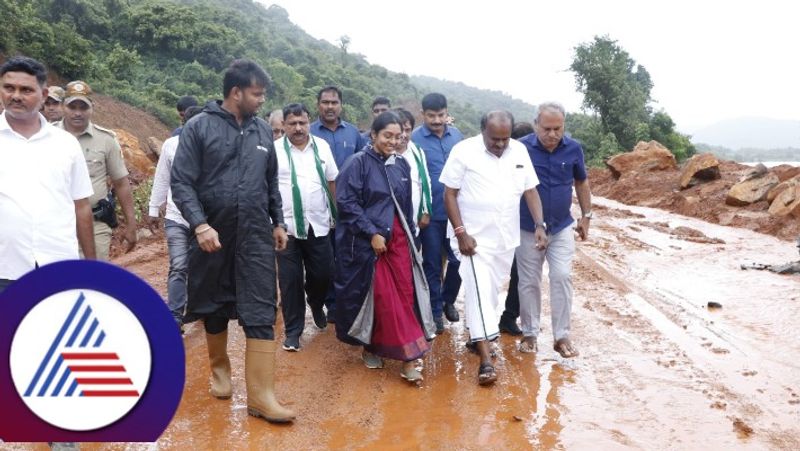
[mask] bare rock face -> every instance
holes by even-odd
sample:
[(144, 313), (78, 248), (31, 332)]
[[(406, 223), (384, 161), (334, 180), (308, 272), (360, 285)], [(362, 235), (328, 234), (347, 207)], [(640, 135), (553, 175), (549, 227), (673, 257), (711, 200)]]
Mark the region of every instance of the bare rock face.
[(121, 146), (124, 160), (129, 171), (136, 179), (141, 175), (146, 177), (154, 175), (155, 169), (155, 165), (142, 148), (139, 141), (135, 136), (123, 129), (114, 129), (117, 139)]
[(643, 172), (664, 170), (677, 168), (677, 163), (673, 154), (666, 148), (656, 141), (652, 141), (648, 142), (640, 141), (631, 152), (616, 155), (610, 158), (606, 163), (616, 179), (624, 174), (632, 172)]
[(795, 185), (781, 191), (772, 202), (768, 211), (771, 215), (780, 217), (790, 215), (800, 219), (800, 185)]
[(680, 188), (683, 189), (693, 186), (704, 181), (709, 181), (721, 178), (719, 167), (719, 162), (713, 154), (709, 153), (702, 153), (694, 156), (686, 162), (680, 178)]
[(739, 182), (731, 187), (726, 197), (726, 204), (733, 206), (745, 206), (765, 199), (769, 191), (779, 183), (778, 177), (773, 173), (754, 170), (749, 173)]
[(800, 185), (800, 175), (799, 175), (781, 182), (770, 190), (767, 195), (766, 200), (771, 204), (777, 197), (783, 191)]

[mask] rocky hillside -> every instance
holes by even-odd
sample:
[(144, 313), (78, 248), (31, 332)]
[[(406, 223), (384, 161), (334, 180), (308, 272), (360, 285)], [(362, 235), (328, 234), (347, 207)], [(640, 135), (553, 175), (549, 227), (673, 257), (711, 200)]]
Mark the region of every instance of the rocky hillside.
[(613, 199), (627, 204), (658, 208), (724, 225), (745, 228), (771, 235), (787, 240), (793, 240), (800, 235), (800, 168), (784, 165), (768, 169), (762, 166), (755, 168), (730, 161), (720, 161), (712, 154), (699, 154), (679, 166), (670, 152), (654, 140), (649, 143), (640, 142), (633, 151), (617, 155), (607, 161), (607, 169), (591, 169), (590, 174), (593, 194)]

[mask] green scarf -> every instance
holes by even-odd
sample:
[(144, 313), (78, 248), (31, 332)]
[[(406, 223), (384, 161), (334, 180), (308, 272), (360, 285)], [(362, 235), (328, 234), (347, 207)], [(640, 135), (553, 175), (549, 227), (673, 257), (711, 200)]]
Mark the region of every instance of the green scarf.
[(416, 162), (420, 178), (422, 190), (422, 197), (418, 212), (417, 221), (419, 221), (424, 214), (430, 214), (432, 206), (430, 183), (428, 179), (424, 164), (420, 155), (415, 150), (422, 152), (413, 142), (409, 141), (408, 149), (412, 154)]
[[(292, 157), (288, 138), (284, 135), (283, 142), (290, 168), (292, 192), (293, 210), (296, 238), (301, 239), (307, 239), (307, 229), (305, 223), (301, 192), (297, 180), (296, 172)], [(320, 179), (320, 182), (326, 194), (328, 200), (329, 210), (331, 217), (331, 227), (335, 226), (335, 219), (337, 215), (336, 207), (323, 171), (321, 161), (318, 154), (318, 149), (313, 136), (310, 136), (315, 162), (316, 169)]]

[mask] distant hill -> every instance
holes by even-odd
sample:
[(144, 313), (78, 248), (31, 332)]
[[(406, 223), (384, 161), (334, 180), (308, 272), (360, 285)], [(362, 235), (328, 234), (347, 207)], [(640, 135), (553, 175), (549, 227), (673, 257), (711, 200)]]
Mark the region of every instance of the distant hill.
[(315, 113), (316, 93), (323, 85), (336, 84), (343, 89), (345, 118), (365, 129), (371, 122), (371, 100), (378, 95), (388, 96), (396, 106), (404, 106), (418, 116), (421, 97), (434, 88), (450, 97), (449, 109), (459, 127), (467, 136), (478, 133), (480, 115), (489, 109), (503, 106), (521, 115), (526, 105), (501, 93), (481, 90), (457, 83), (439, 81), (431, 78), (413, 80), (408, 76), (368, 62), (363, 56), (350, 53), (335, 45), (311, 36), (292, 22), (286, 10), (275, 5), (267, 7), (250, 0), (0, 0), (3, 19), (0, 29), (0, 56), (21, 53), (41, 60), (55, 73), (66, 80), (83, 79), (95, 90), (144, 109), (171, 126), (179, 123), (174, 104), (180, 96), (191, 94), (202, 100), (221, 98), (221, 73), (234, 57), (248, 57), (260, 63), (272, 76), (274, 85), (262, 110), (269, 111), (292, 102), (302, 101)]
[(745, 148), (733, 149), (722, 146), (715, 146), (702, 143), (698, 143), (696, 146), (698, 153), (710, 152), (721, 158), (738, 162), (796, 162), (800, 161), (800, 148), (796, 147), (776, 148), (765, 149), (761, 148)]
[(783, 120), (760, 117), (744, 117), (717, 122), (692, 133), (692, 142), (726, 147), (735, 150), (746, 148), (753, 149), (763, 149), (800, 148), (800, 121), (794, 120)]
[[(483, 113), (496, 109), (508, 109), (518, 121), (532, 121), (537, 107), (502, 92), (475, 88), (460, 82), (439, 79), (427, 76), (410, 76), (411, 81), (420, 88), (422, 92), (440, 92), (446, 96), (448, 100)], [(455, 111), (451, 113), (458, 122), (462, 120)]]

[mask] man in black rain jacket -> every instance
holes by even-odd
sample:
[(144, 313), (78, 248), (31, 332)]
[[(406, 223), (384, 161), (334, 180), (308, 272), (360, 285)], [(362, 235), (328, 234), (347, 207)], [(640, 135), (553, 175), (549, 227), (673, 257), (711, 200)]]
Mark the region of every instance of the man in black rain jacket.
[(270, 79), (262, 68), (250, 60), (235, 60), (225, 72), (223, 83), (224, 101), (208, 102), (202, 112), (190, 120), (182, 131), (171, 174), (172, 198), (196, 236), (190, 245), (188, 275), (188, 297), (185, 321), (204, 320), (212, 377), (211, 394), (220, 399), (230, 399), (232, 390), (230, 362), (227, 353), (227, 327), (229, 319), (237, 318), (247, 337), (245, 357), (248, 413), (272, 422), (290, 422), (296, 415), (278, 403), (274, 395), (275, 354), (276, 346), (273, 327), (276, 315), (276, 284), (275, 251), (285, 248), (287, 240), (277, 177), (277, 161), (270, 127), (255, 115), (263, 103)]

